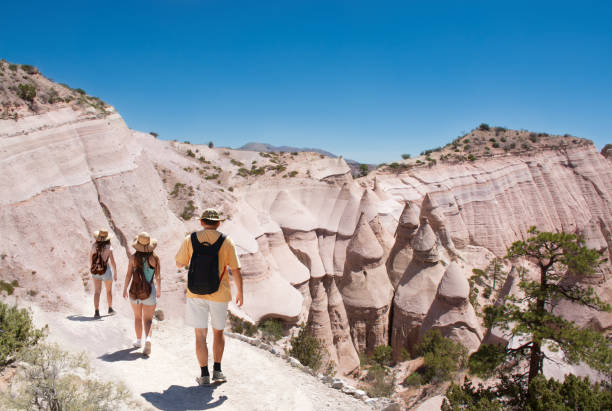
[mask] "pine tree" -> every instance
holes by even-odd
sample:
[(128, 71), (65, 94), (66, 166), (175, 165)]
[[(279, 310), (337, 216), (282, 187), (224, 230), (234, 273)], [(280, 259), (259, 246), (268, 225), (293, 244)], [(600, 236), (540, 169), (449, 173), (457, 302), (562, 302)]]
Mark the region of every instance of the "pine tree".
[[(510, 259), (527, 258), (539, 267), (539, 279), (533, 280), (526, 278), (519, 283), (523, 296), (507, 296), (503, 304), (484, 308), (487, 327), (497, 327), (511, 334), (521, 345), (513, 348), (507, 347), (504, 356), (505, 364), (517, 369), (528, 359), (528, 372), (524, 374), (516, 374), (518, 384), (525, 390), (531, 391), (531, 382), (542, 373), (543, 360), (546, 356), (542, 348), (546, 347), (552, 351), (561, 351), (569, 363), (584, 362), (594, 369), (601, 371), (609, 371), (612, 364), (612, 351), (608, 342), (602, 334), (585, 328), (580, 328), (573, 323), (551, 312), (553, 305), (561, 299), (567, 299), (577, 304), (601, 311), (610, 311), (610, 306), (602, 301), (594, 292), (592, 288), (574, 280), (593, 275), (599, 259), (598, 253), (585, 247), (584, 239), (574, 234), (542, 232), (533, 227), (527, 232), (533, 236), (525, 240), (514, 242), (508, 250), (506, 258)], [(533, 393), (527, 391), (527, 398), (531, 397)], [(567, 282), (570, 276), (575, 278)]]

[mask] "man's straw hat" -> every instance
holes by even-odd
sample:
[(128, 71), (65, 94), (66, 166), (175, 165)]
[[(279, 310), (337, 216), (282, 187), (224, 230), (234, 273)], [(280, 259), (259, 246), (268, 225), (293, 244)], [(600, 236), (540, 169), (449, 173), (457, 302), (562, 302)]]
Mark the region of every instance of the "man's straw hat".
[(149, 252), (153, 252), (157, 245), (157, 239), (151, 239), (149, 234), (145, 232), (141, 232), (139, 235), (134, 238), (134, 242), (131, 244), (136, 251), (148, 253)]

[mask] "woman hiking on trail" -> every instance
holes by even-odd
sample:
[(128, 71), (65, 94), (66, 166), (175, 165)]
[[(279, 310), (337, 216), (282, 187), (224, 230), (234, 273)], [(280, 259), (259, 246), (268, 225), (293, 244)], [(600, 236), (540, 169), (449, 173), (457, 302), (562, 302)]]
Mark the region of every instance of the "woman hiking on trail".
[[(151, 354), (151, 347), (152, 319), (154, 314), (157, 301), (161, 294), (161, 288), (160, 265), (159, 258), (153, 252), (157, 245), (157, 241), (150, 238), (149, 234), (145, 232), (141, 232), (134, 240), (132, 246), (136, 250), (134, 254), (130, 256), (129, 263), (124, 284), (123, 297), (127, 299), (128, 293), (128, 285), (131, 305), (134, 312), (134, 323), (136, 336), (135, 347), (142, 347), (141, 341), (144, 321), (144, 329), (145, 341), (143, 353), (146, 357)], [(155, 285), (153, 281), (155, 278)]]
[(92, 277), (94, 281), (94, 307), (95, 309), (94, 318), (100, 318), (99, 307), (100, 296), (103, 282), (105, 286), (108, 306), (108, 315), (112, 315), (115, 313), (112, 307), (112, 280), (117, 281), (117, 273), (116, 266), (110, 242), (110, 237), (108, 231), (104, 230), (99, 230), (94, 233), (95, 242), (92, 247), (90, 254), (90, 262)]

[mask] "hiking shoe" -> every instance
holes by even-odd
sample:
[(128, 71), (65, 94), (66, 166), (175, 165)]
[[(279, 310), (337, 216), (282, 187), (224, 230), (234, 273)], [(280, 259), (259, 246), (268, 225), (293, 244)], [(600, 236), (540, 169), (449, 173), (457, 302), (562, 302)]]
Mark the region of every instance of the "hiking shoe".
[(111, 315), (112, 315), (116, 314), (116, 310), (115, 312), (112, 307), (109, 307), (108, 312), (109, 317)]
[(196, 382), (197, 382), (199, 386), (206, 386), (210, 385), (210, 376), (202, 376), (200, 377), (196, 377)]
[(143, 347), (142, 346), (141, 341), (142, 340), (138, 339), (134, 341), (133, 346), (137, 348)]
[(147, 341), (146, 340), (145, 345), (143, 352), (143, 355), (148, 356), (150, 355), (151, 351), (151, 341)]
[(222, 372), (223, 371), (213, 371), (213, 376), (212, 378), (214, 382), (226, 382), (227, 380), (225, 376)]
[(94, 315), (94, 319), (98, 319), (101, 318), (100, 314), (98, 309), (96, 309)]

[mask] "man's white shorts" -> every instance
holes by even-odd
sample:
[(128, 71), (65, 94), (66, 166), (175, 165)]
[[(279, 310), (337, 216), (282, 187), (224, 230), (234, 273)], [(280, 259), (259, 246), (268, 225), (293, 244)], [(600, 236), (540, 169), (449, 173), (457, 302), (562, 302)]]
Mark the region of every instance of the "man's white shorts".
[(185, 316), (185, 325), (194, 328), (208, 328), (208, 318), (210, 313), (212, 327), (217, 330), (223, 330), (225, 327), (228, 309), (228, 302), (216, 302), (201, 298), (188, 298), (186, 303)]

